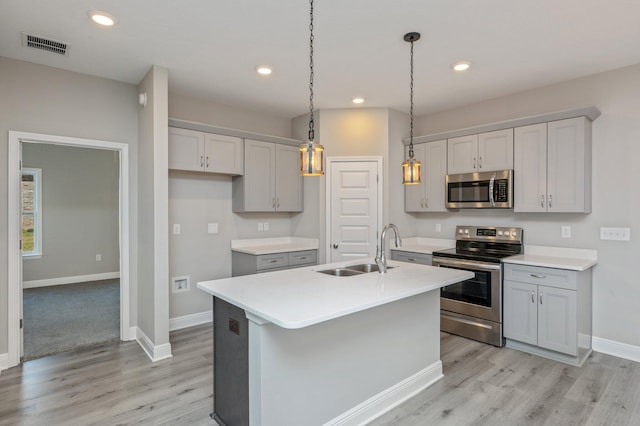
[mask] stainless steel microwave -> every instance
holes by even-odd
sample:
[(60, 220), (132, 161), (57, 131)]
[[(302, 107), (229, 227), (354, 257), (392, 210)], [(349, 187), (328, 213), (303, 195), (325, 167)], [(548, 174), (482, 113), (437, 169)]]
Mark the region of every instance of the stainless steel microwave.
[(513, 208), (513, 170), (496, 171), (446, 175), (446, 207), (455, 209), (466, 208), (472, 208), (481, 209), (485, 208), (500, 209), (508, 209)]

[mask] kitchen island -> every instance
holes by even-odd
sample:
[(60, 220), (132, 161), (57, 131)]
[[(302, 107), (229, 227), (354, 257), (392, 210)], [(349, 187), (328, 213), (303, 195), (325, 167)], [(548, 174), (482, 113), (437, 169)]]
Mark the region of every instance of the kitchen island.
[(372, 272), (346, 276), (334, 276), (318, 272), (364, 262), (350, 261), (197, 283), (199, 288), (214, 296), (214, 419), (230, 425), (284, 425), (361, 424), (378, 416), (427, 387), (442, 377), (439, 336), (439, 287), (474, 277), (471, 272), (390, 261), (388, 274)]

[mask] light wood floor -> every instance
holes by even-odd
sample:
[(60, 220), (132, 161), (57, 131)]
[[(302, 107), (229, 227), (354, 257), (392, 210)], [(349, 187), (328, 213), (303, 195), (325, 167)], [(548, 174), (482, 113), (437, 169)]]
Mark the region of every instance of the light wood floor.
[[(501, 349), (442, 333), (441, 343), (445, 377), (434, 385), (372, 423), (380, 425), (640, 425), (640, 364), (597, 353), (593, 354), (580, 369), (505, 348)], [(0, 425), (117, 425), (132, 424), (171, 425), (214, 425), (208, 416), (212, 408), (212, 333), (210, 324), (170, 333), (174, 358), (152, 364), (134, 341), (76, 353), (69, 353), (27, 362), (23, 366), (4, 371), (0, 376)]]

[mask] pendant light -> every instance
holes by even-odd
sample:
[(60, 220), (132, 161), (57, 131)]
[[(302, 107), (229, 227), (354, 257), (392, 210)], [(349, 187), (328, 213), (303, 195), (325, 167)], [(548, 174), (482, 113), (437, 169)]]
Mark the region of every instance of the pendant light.
[(420, 33), (415, 32), (411, 32), (404, 35), (404, 40), (410, 43), (411, 47), (410, 52), (410, 131), (409, 158), (402, 163), (403, 177), (403, 185), (421, 184), (421, 163), (414, 158), (413, 143), (413, 136), (414, 120), (413, 109), (414, 105), (413, 100), (413, 91), (414, 81), (413, 76), (414, 72), (413, 49), (414, 42), (420, 40)]
[(314, 74), (313, 49), (314, 36), (313, 33), (313, 0), (310, 0), (310, 64), (310, 81), (309, 85), (310, 95), (310, 109), (308, 141), (300, 146), (300, 174), (303, 176), (319, 176), (324, 175), (323, 164), (323, 154), (324, 148), (322, 145), (315, 143), (314, 126), (313, 84)]

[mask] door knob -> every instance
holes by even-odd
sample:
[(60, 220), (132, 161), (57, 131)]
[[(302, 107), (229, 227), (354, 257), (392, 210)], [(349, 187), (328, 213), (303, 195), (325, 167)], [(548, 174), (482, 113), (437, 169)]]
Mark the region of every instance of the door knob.
[(338, 244), (334, 244), (332, 245), (334, 249), (338, 249), (339, 245)]

